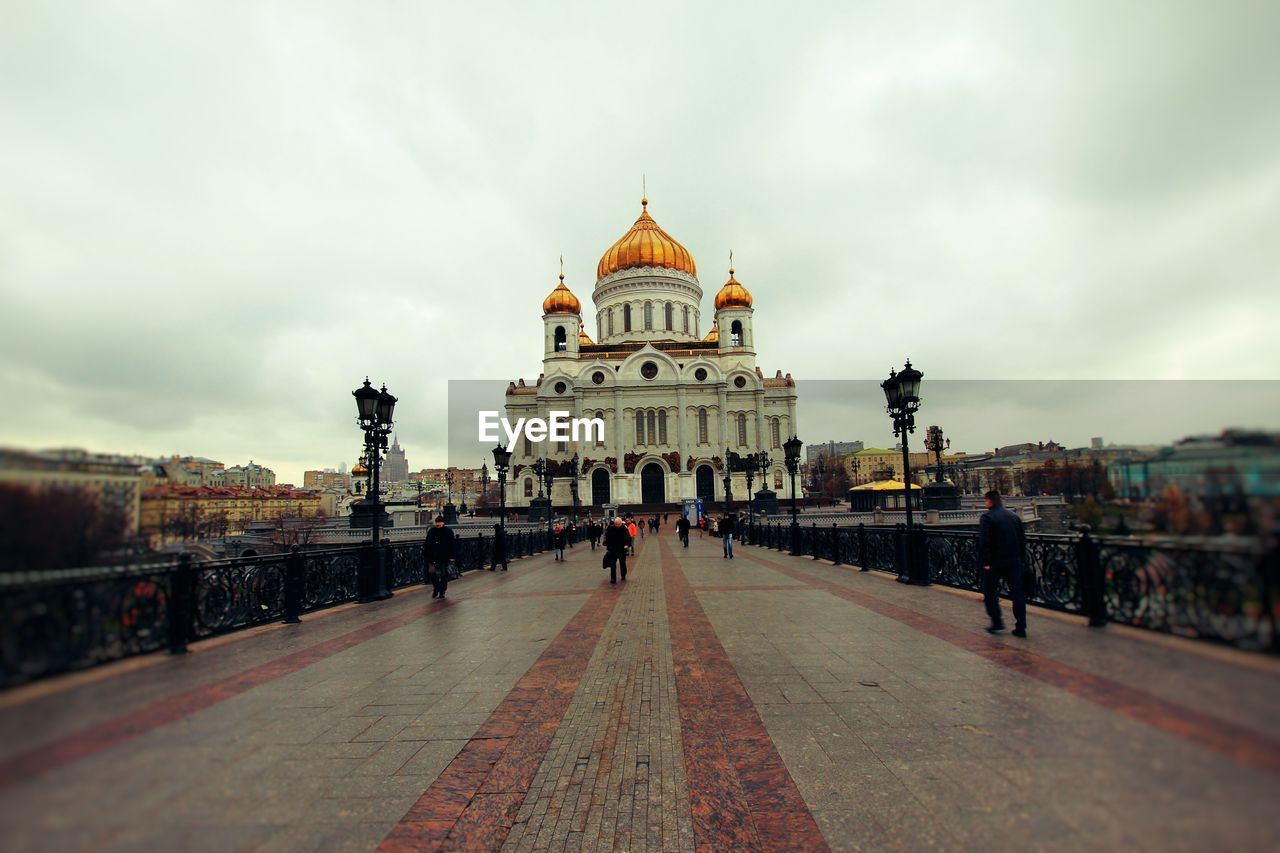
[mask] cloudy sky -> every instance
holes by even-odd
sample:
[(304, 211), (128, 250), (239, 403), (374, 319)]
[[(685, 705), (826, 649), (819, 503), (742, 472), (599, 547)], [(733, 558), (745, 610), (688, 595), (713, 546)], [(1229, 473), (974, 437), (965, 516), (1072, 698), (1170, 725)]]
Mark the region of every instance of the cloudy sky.
[[(540, 371), (540, 307), (564, 257), (568, 284), (587, 301), (599, 256), (637, 216), (643, 174), (655, 218), (694, 253), (709, 303), (734, 249), (738, 278), (754, 291), (761, 367), (809, 379), (877, 379), (908, 356), (932, 379), (1277, 379), (1280, 351), (1274, 327), (1280, 312), (1280, 5), (1273, 2), (703, 3), (46, 3), (3, 0), (0, 71), (0, 443), (261, 461), (297, 482), (304, 468), (354, 461), (360, 445), (349, 392), (368, 374), (400, 395), (400, 437), (415, 467), (444, 461), (446, 379), (532, 379)], [(1070, 434), (1146, 441), (1176, 438), (1187, 424), (1083, 423), (1067, 382), (1031, 405), (1045, 429), (978, 418), (956, 442), (972, 449)], [(1269, 385), (1249, 385), (1236, 412), (1186, 400), (1204, 426), (1280, 421)], [(815, 437), (888, 441), (858, 424), (814, 424)]]

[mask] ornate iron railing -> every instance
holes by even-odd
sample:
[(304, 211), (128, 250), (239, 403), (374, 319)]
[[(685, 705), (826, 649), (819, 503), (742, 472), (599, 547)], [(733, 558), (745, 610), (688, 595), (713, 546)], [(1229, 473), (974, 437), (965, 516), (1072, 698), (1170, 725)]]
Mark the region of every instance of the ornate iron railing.
[[(1244, 649), (1280, 651), (1280, 634), (1275, 623), (1280, 612), (1280, 559), (1274, 545), (1267, 547), (1260, 541), (1235, 543), (1203, 542), (1191, 544), (1121, 538), (1095, 538), (1086, 533), (1068, 535), (1026, 535), (1026, 592), (1029, 603), (1089, 617), (1092, 624), (1115, 622), (1187, 637), (1224, 642)], [(795, 538), (797, 554), (902, 576), (907, 539), (904, 526), (817, 526), (801, 526)], [(923, 554), (928, 582), (977, 591), (982, 590), (976, 531), (916, 528), (916, 554)], [(745, 539), (762, 547), (791, 551), (794, 538), (789, 524), (753, 525)]]
[[(358, 599), (362, 566), (369, 567), (374, 547), (366, 543), (290, 553), (197, 563), (186, 557), (167, 563), (134, 567), (0, 574), (0, 687), (8, 687), (53, 674), (86, 668), (108, 661), (161, 650), (185, 651), (187, 642), (270, 622), (295, 620), (302, 614)], [(422, 541), (384, 541), (380, 545), (387, 586), (393, 590), (425, 582)], [(460, 571), (488, 566), (493, 550), (494, 536), (462, 530), (457, 531), (455, 554)], [(513, 561), (548, 549), (548, 536), (543, 529), (520, 529), (507, 531), (506, 556)]]

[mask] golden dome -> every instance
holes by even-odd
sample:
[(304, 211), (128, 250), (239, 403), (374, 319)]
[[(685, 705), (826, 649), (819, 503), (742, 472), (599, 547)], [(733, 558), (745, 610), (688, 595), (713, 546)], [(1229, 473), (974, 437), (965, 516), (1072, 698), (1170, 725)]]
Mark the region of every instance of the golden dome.
[(369, 472), (362, 462), (358, 462), (351, 470), (351, 476), (356, 477), (360, 477), (367, 476)]
[(703, 339), (704, 342), (718, 343), (718, 321), (713, 320), (712, 326), (709, 332)]
[(593, 344), (593, 342), (585, 331), (585, 326), (580, 323), (579, 338), (579, 346)]
[(610, 247), (603, 255), (598, 265), (598, 280), (620, 270), (648, 267), (660, 267), (682, 271), (696, 277), (696, 266), (691, 254), (660, 227), (647, 212), (647, 198), (643, 198), (641, 214), (629, 231)]
[(718, 292), (714, 300), (714, 306), (716, 310), (734, 307), (751, 308), (753, 299), (749, 291), (734, 278), (734, 269), (730, 265), (729, 272), (729, 279)]
[(573, 295), (564, 283), (564, 275), (562, 271), (559, 276), (560, 281), (556, 288), (552, 291), (544, 301), (542, 306), (544, 314), (564, 314), (581, 315), (581, 304), (577, 297)]

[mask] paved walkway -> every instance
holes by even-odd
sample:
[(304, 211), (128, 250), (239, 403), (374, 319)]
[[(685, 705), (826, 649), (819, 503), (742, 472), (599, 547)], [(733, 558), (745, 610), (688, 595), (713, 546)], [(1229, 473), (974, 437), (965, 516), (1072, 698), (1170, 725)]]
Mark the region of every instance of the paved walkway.
[(969, 592), (903, 587), (887, 576), (742, 546), (724, 561), (718, 540), (694, 537), (687, 551), (669, 533), (643, 541), (628, 582), (611, 587), (595, 552), (580, 544), (562, 565), (545, 556), (514, 562), (510, 573), (469, 573), (441, 603), (416, 588), (374, 605), (352, 605), (196, 645), (188, 656), (141, 658), (0, 694), (0, 850), (18, 850), (819, 849), (1025, 848), (1274, 849), (1280, 842), (1280, 743), (1275, 734), (1280, 665), (1274, 660), (1123, 629), (1088, 630), (1078, 620), (1032, 609), (1029, 641), (985, 635), (980, 602)]

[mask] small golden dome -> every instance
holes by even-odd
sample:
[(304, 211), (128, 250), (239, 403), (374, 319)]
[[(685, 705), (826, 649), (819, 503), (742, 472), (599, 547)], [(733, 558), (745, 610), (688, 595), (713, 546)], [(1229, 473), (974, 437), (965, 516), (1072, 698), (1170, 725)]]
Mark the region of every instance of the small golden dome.
[(690, 252), (664, 231), (647, 212), (647, 198), (643, 198), (641, 214), (629, 231), (610, 247), (603, 255), (598, 265), (598, 280), (620, 270), (647, 267), (659, 267), (677, 270), (696, 276), (696, 266)]
[(751, 308), (753, 301), (750, 292), (734, 278), (734, 269), (730, 265), (729, 272), (729, 279), (718, 292), (714, 300), (714, 306), (716, 310), (733, 307), (740, 307)]
[(581, 315), (581, 304), (577, 297), (570, 291), (564, 283), (564, 275), (562, 271), (559, 277), (560, 281), (556, 288), (552, 291), (544, 301), (542, 306), (544, 314), (564, 314)]
[(718, 343), (718, 321), (713, 320), (712, 326), (709, 332), (703, 339), (704, 342)]
[(593, 342), (585, 331), (585, 324), (580, 324), (579, 337), (579, 346), (593, 344)]
[(362, 462), (358, 462), (351, 470), (351, 475), (354, 477), (360, 477), (367, 476), (369, 472)]

